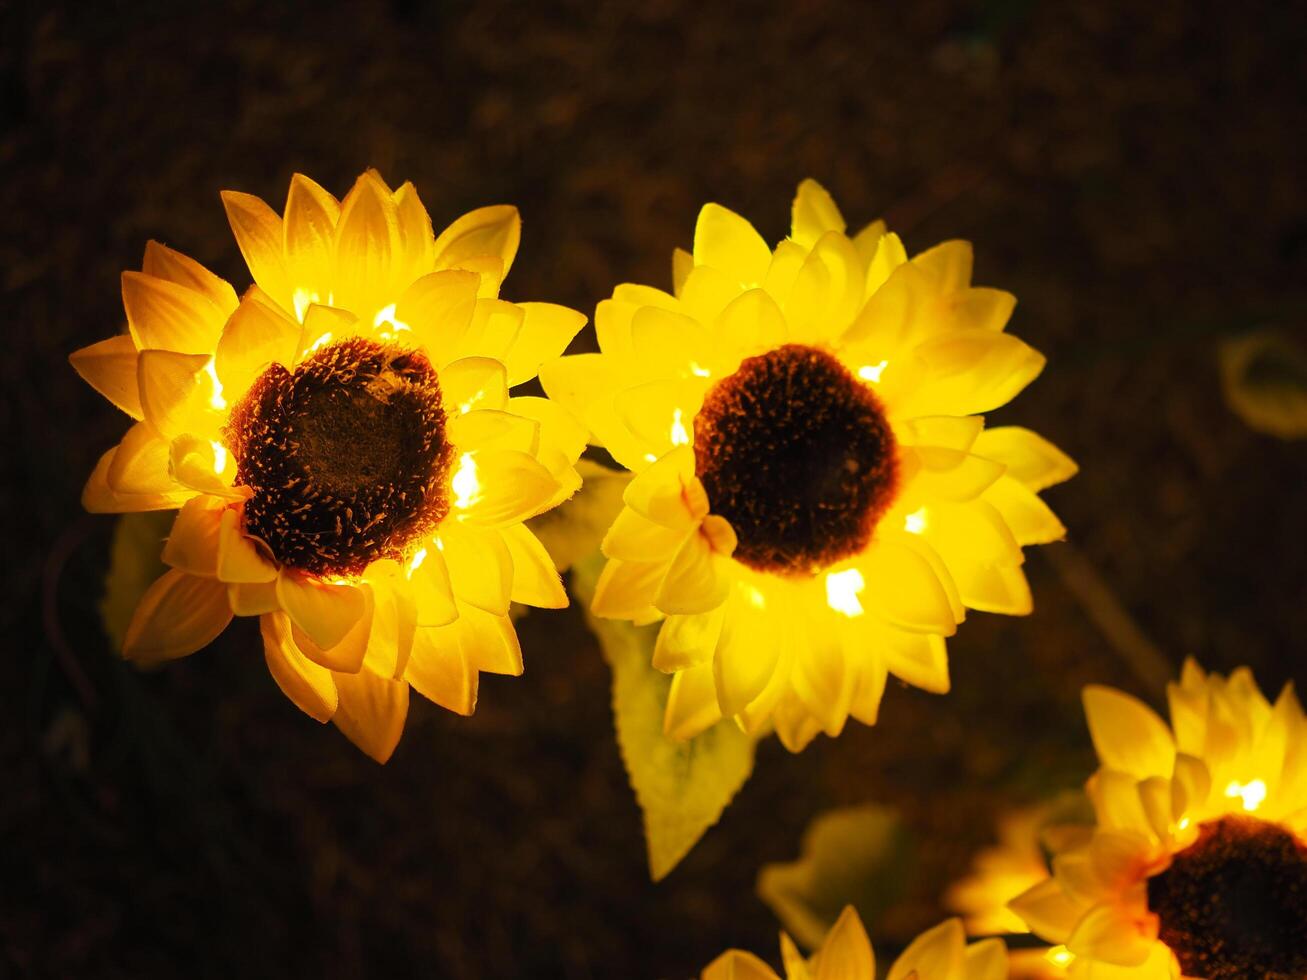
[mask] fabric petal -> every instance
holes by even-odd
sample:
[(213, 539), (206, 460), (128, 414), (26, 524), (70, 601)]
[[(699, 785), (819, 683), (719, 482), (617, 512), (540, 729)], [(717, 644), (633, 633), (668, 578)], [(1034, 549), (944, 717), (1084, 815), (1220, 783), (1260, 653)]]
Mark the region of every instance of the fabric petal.
[(808, 178), (800, 183), (791, 207), (791, 238), (804, 247), (810, 247), (826, 232), (833, 231), (845, 233), (847, 225), (831, 195), (815, 180)]
[(142, 270), (147, 275), (172, 282), (204, 295), (227, 317), (237, 306), (237, 296), (231, 285), (195, 260), (156, 241), (150, 240), (146, 244)]
[(466, 413), (474, 409), (503, 409), (508, 399), (508, 386), (506, 369), (501, 361), (492, 357), (463, 357), (445, 366), (439, 373), (439, 381), (446, 410), (449, 414)]
[(438, 535), (440, 551), (448, 568), (453, 592), (458, 599), (496, 615), (504, 615), (508, 611), (514, 576), (514, 566), (511, 554), (498, 530), (463, 525), (456, 520), (443, 524)]
[(977, 438), (974, 449), (979, 454), (1005, 464), (1010, 475), (1036, 492), (1071, 478), (1078, 472), (1077, 464), (1049, 441), (1028, 429), (1014, 426), (985, 429)]
[(889, 971), (888, 980), (903, 980), (915, 974), (918, 978), (940, 978), (944, 980), (961, 977), (965, 956), (965, 931), (959, 919), (950, 919), (923, 933), (911, 942)]
[(1089, 685), (1083, 691), (1083, 702), (1092, 740), (1101, 762), (1105, 767), (1127, 773), (1140, 779), (1152, 776), (1171, 776), (1175, 766), (1176, 750), (1174, 739), (1165, 722), (1151, 709), (1135, 697), (1105, 686)]
[(815, 980), (852, 980), (856, 978), (870, 978), (875, 976), (875, 959), (873, 950), (864, 927), (852, 905), (845, 907), (825, 938), (817, 955)]
[(174, 568), (192, 575), (214, 577), (217, 571), (220, 523), (223, 515), (224, 501), (201, 495), (185, 503), (181, 508), (163, 547), (162, 558), (164, 562)]
[(654, 603), (663, 613), (690, 614), (707, 612), (720, 606), (726, 599), (731, 583), (720, 564), (724, 559), (718, 557), (703, 534), (691, 534), (684, 542), (674, 556), (655, 596)]
[(367, 600), (363, 590), (354, 585), (333, 583), (312, 579), (288, 568), (282, 568), (277, 578), (277, 594), (283, 608), (293, 623), (320, 649), (329, 650), (341, 642), (362, 618), (367, 606)]
[(493, 257), (502, 263), (501, 279), (507, 275), (515, 257), (520, 241), (520, 216), (517, 208), (506, 205), (498, 205), (477, 209), (458, 218), (437, 237), (434, 246), (434, 266), (437, 270), (463, 267), (467, 259)]
[(524, 314), (521, 327), (505, 355), (504, 359), (507, 370), (508, 383), (511, 387), (536, 377), (542, 363), (558, 358), (586, 323), (588, 318), (583, 314), (566, 307), (553, 304), (532, 302), (517, 304)]
[(509, 525), (500, 530), (500, 534), (511, 558), (513, 568), (511, 597), (512, 601), (540, 608), (559, 609), (567, 607), (568, 597), (553, 560), (535, 535), (524, 525)]
[(673, 677), (664, 714), (664, 732), (668, 737), (678, 740), (689, 739), (703, 732), (721, 720), (714, 680), (713, 665), (704, 664), (678, 671)]
[(144, 419), (137, 379), (137, 349), (131, 335), (121, 334), (77, 350), (68, 359), (81, 378), (117, 407), (136, 420)]
[(227, 508), (221, 515), (216, 561), (216, 575), (222, 581), (235, 584), (258, 584), (275, 582), (278, 576), (278, 568), (274, 561), (265, 555), (256, 539), (246, 536), (240, 529), (240, 516), (234, 508)]
[(205, 355), (183, 354), (168, 350), (147, 349), (141, 352), (138, 363), (138, 377), (140, 400), (146, 420), (159, 434), (170, 438), (205, 427), (204, 413), (208, 407), (213, 388), (206, 371), (210, 359)]
[(468, 631), (456, 626), (440, 628), (422, 628), (417, 631), (412, 652), (405, 670), (405, 678), (419, 694), (442, 707), (461, 715), (470, 716), (476, 709), (479, 684), (479, 672), (471, 664), (465, 640)]
[(734, 212), (717, 204), (709, 203), (701, 209), (695, 226), (693, 254), (696, 265), (712, 267), (727, 275), (747, 289), (762, 284), (771, 260), (771, 249), (748, 221)]
[(282, 613), (270, 613), (260, 617), (260, 629), (268, 669), (282, 692), (300, 709), (319, 722), (328, 722), (335, 713), (338, 701), (337, 689), (331, 671), (310, 661), (300, 653), (291, 638), (289, 621)]
[(409, 686), (407, 682), (383, 678), (365, 669), (354, 673), (334, 673), (333, 677), (338, 691), (338, 708), (331, 720), (349, 740), (377, 762), (383, 764), (390, 758), (402, 734), (408, 710)]
[(239, 400), (266, 369), (276, 362), (288, 370), (293, 369), (301, 340), (301, 328), (259, 287), (251, 287), (225, 325), (216, 347), (214, 366), (223, 387), (223, 395), (229, 404)]
[(173, 569), (166, 572), (147, 589), (138, 604), (126, 631), (122, 653), (126, 659), (143, 664), (151, 664), (186, 656), (205, 647), (223, 631), (233, 618), (225, 586), (214, 579), (192, 575)]
[(456, 513), (468, 523), (488, 527), (496, 527), (520, 522), (534, 516), (550, 504), (560, 484), (546, 467), (530, 454), (514, 450), (492, 449), (463, 454), (451, 482), (455, 494), (454, 507)]
[(141, 273), (129, 271), (122, 274), (122, 295), (131, 334), (138, 348), (168, 350), (182, 353), (213, 354), (225, 317), (222, 311), (206, 296), (178, 284)]
[(936, 574), (930, 562), (913, 549), (891, 540), (874, 541), (858, 562), (866, 582), (860, 600), (890, 623), (906, 629), (949, 636), (956, 632), (956, 624), (947, 591)]
[(705, 613), (685, 615), (669, 615), (660, 628), (656, 640), (652, 660), (653, 666), (660, 671), (671, 673), (707, 663), (712, 659), (724, 619), (724, 608), (720, 607)]
[(233, 191), (222, 191), (221, 197), (230, 225), (251, 275), (263, 290), (288, 312), (293, 311), (292, 290), (284, 258), (282, 220), (264, 201), (252, 195)]

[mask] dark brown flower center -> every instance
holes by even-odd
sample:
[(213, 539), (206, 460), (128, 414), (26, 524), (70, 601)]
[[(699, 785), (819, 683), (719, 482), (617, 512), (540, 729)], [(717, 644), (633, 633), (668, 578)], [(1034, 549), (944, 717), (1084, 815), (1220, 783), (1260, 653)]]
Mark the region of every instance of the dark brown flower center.
[(787, 345), (743, 361), (736, 372), (713, 385), (693, 423), (696, 470), (707, 492), (711, 510), (729, 520), (739, 540), (733, 557), (756, 570), (786, 574), (811, 574), (865, 548), (880, 517), (893, 500), (897, 486), (896, 444), (882, 407), (871, 390), (832, 355), (815, 347)]
[(1175, 952), (1185, 976), (1219, 980), (1304, 980), (1307, 976), (1307, 847), (1295, 835), (1277, 824), (1249, 817), (1233, 816), (1201, 825), (1197, 842), (1175, 856), (1168, 870), (1148, 880), (1148, 906), (1160, 919), (1159, 939)]
[(319, 576), (356, 576), (375, 558), (402, 558), (407, 544), (436, 526), (450, 509), (444, 487), (453, 452), (445, 437), (445, 416), (436, 372), (423, 354), (358, 338), (330, 344), (298, 365), (293, 373), (275, 364), (261, 376), (233, 410), (225, 438), (237, 462), (237, 483), (254, 491), (244, 510), (245, 532), (264, 540), (279, 562)]

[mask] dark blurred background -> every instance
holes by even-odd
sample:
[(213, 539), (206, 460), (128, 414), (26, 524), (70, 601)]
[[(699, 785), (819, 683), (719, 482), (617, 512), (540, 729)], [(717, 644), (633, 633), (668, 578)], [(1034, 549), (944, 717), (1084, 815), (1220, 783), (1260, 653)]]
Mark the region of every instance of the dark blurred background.
[[(922, 847), (898, 911), (869, 926), (886, 954), (942, 915), (937, 894), (991, 835), (995, 812), (1080, 782), (1092, 763), (1077, 696), (1090, 679), (1127, 686), (1161, 705), (1159, 677), (1190, 653), (1214, 669), (1251, 663), (1266, 690), (1307, 677), (1301, 626), (1307, 595), (1306, 445), (1251, 432), (1223, 402), (1217, 364), (1220, 343), (1263, 325), (1300, 333), (1307, 304), (1307, 141), (1302, 139), (1307, 5), (1284, 3), (835, 3), (548, 3), (82, 4), (0, 3), (0, 431), (4, 432), (0, 723), (0, 977), (688, 977), (729, 944), (775, 956), (776, 919), (752, 888), (761, 863), (794, 858), (807, 820), (829, 806), (875, 800), (899, 807)], [(218, 202), (220, 188), (245, 189), (281, 205), (291, 172), (305, 170), (339, 195), (367, 165), (417, 185), (438, 226), (475, 205), (513, 201), (524, 213), (524, 243), (504, 294), (590, 309), (621, 280), (668, 284), (672, 246), (689, 242), (698, 206), (713, 199), (747, 214), (773, 242), (784, 234), (796, 181), (814, 175), (835, 194), (852, 226), (885, 215), (914, 251), (951, 236), (976, 242), (978, 279), (1021, 298), (1011, 329), (1050, 356), (1044, 377), (992, 421), (1034, 425), (1081, 461), (1082, 475), (1049, 495), (1073, 541), (1030, 553), (1036, 612), (1019, 622), (975, 613), (951, 645), (955, 692), (938, 698), (892, 685), (877, 729), (857, 726), (792, 758), (773, 739), (760, 747), (757, 772), (718, 826), (661, 886), (648, 882), (638, 813), (612, 737), (607, 670), (576, 612), (531, 614), (521, 625), (528, 670), (522, 679), (484, 678), (478, 714), (462, 720), (415, 698), (404, 742), (384, 769), (297, 711), (268, 678), (252, 621), (242, 621), (208, 651), (150, 675), (116, 661), (97, 616), (114, 519), (81, 514), (81, 483), (127, 422), (70, 371), (66, 354), (120, 328), (119, 275), (158, 237), (244, 286), (249, 283)]]

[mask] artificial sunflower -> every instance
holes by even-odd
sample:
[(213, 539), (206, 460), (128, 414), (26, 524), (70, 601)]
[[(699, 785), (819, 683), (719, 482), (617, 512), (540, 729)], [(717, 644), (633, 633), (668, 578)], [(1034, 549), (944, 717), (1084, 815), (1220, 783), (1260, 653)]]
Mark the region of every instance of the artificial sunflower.
[(1064, 945), (1071, 977), (1111, 980), (1174, 980), (1180, 976), (1210, 980), (1303, 980), (1307, 975), (1307, 718), (1290, 685), (1273, 704), (1262, 695), (1248, 669), (1242, 667), (1228, 677), (1206, 673), (1189, 660), (1179, 682), (1169, 685), (1170, 726), (1138, 699), (1106, 687), (1087, 687), (1084, 700), (1090, 731), (1101, 765), (1087, 786), (1097, 815), (1090, 839), (1055, 856), (1052, 877), (1015, 900), (1013, 907), (1041, 937)]
[(607, 563), (594, 595), (595, 614), (641, 622), (661, 620), (654, 665), (675, 675), (666, 711), (666, 731), (687, 738), (728, 716), (753, 733), (771, 722), (789, 750), (800, 751), (820, 731), (837, 736), (849, 716), (874, 724), (888, 673), (932, 692), (949, 688), (945, 643), (969, 608), (1013, 614), (1029, 613), (1032, 598), (1022, 568), (1022, 545), (1061, 539), (1065, 528), (1036, 494), (1077, 470), (1063, 453), (1024, 427), (985, 428), (981, 413), (1005, 404), (1042, 370), (1044, 357), (1003, 330), (1016, 302), (1007, 292), (971, 286), (972, 250), (965, 242), (948, 242), (909, 259), (899, 238), (878, 221), (851, 238), (833, 200), (815, 181), (804, 181), (793, 204), (792, 234), (772, 251), (745, 218), (712, 203), (699, 213), (692, 253), (676, 251), (673, 295), (648, 286), (622, 284), (595, 312), (600, 351), (544, 364), (540, 376), (550, 396), (570, 408), (620, 464), (634, 472), (623, 509), (602, 544)]
[[(1004, 943), (998, 939), (989, 939), (967, 946), (964, 928), (959, 920), (952, 919), (932, 928), (915, 939), (889, 969), (887, 980), (1005, 980), (1008, 976), (1008, 958)], [(782, 960), (788, 980), (873, 980), (876, 976), (874, 952), (862, 922), (851, 905), (844, 909), (813, 958), (805, 959), (787, 934), (781, 933)], [(730, 950), (717, 958), (701, 973), (701, 980), (780, 980), (779, 975), (764, 961), (748, 951)]]
[(369, 170), (341, 202), (302, 174), (292, 179), (283, 217), (246, 193), (223, 193), (229, 220), (256, 283), (239, 301), (230, 285), (192, 260), (155, 242), (147, 245), (143, 270), (122, 275), (128, 332), (72, 354), (72, 364), (90, 384), (137, 421), (120, 443), (101, 458), (83, 494), (89, 511), (116, 512), (181, 508), (161, 555), (170, 568), (142, 597), (126, 634), (123, 654), (149, 664), (181, 657), (207, 646), (235, 616), (258, 616), (269, 670), (287, 696), (318, 721), (331, 720), (365, 752), (385, 762), (401, 735), (411, 687), (444, 707), (467, 715), (476, 705), (478, 671), (518, 675), (523, 666), (508, 603), (560, 608), (568, 602), (552, 561), (523, 521), (560, 503), (580, 486), (574, 466), (586, 434), (565, 412), (541, 398), (509, 396), (509, 388), (534, 377), (539, 364), (560, 354), (586, 318), (562, 306), (501, 301), (497, 293), (518, 246), (520, 222), (514, 207), (473, 210), (437, 236), (412, 184), (393, 190)]

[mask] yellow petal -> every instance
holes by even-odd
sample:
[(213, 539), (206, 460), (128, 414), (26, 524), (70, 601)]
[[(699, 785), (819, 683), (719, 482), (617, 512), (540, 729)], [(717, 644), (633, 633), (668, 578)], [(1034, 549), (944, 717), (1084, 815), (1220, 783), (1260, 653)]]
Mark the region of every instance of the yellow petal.
[(664, 527), (683, 530), (689, 528), (702, 519), (707, 510), (698, 513), (692, 506), (693, 501), (687, 496), (686, 487), (694, 478), (694, 452), (689, 446), (681, 446), (664, 455), (630, 481), (623, 494), (624, 503), (643, 517)]
[(746, 288), (750, 288), (762, 284), (771, 260), (771, 250), (763, 239), (746, 219), (720, 205), (709, 203), (701, 209), (695, 228), (693, 254), (696, 265), (715, 268)]
[(1014, 912), (1038, 935), (1051, 942), (1064, 943), (1085, 909), (1071, 900), (1060, 883), (1053, 877), (1036, 884), (1009, 903), (1009, 908)]
[(476, 710), (479, 681), (478, 671), (472, 666), (463, 642), (467, 632), (461, 628), (447, 628), (419, 629), (415, 638), (413, 650), (405, 671), (405, 678), (419, 694), (446, 709), (468, 717)]
[(418, 627), (442, 626), (453, 621), (458, 615), (448, 568), (442, 554), (432, 541), (422, 550), (420, 561), (416, 557), (410, 561), (408, 575), (416, 609), (416, 622)]
[(540, 608), (560, 609), (568, 606), (568, 598), (553, 560), (535, 535), (524, 525), (509, 525), (499, 532), (512, 560), (512, 601)]
[(137, 349), (130, 335), (121, 334), (85, 347), (69, 356), (70, 364), (87, 383), (116, 406), (133, 418), (139, 420), (144, 418), (140, 400), (137, 379)]
[(399, 678), (403, 676), (414, 643), (416, 630), (416, 610), (412, 589), (396, 562), (388, 559), (372, 563), (366, 572), (373, 597), (373, 614), (363, 663), (365, 669), (384, 677)]
[[(523, 521), (547, 508), (559, 487), (558, 480), (537, 460), (528, 454), (513, 450), (490, 449), (462, 454), (459, 471), (453, 478), (453, 486), (458, 497), (455, 502), (456, 513), (468, 523), (488, 527), (496, 527)], [(460, 477), (461, 473), (471, 472), (473, 477)], [(467, 486), (460, 486), (460, 479), (465, 479)]]
[(366, 669), (353, 673), (337, 673), (333, 675), (338, 692), (338, 708), (331, 719), (348, 739), (378, 763), (387, 762), (401, 737), (408, 710), (409, 686), (407, 682), (383, 678)]
[(922, 373), (896, 410), (904, 415), (967, 415), (988, 411), (1006, 404), (1039, 375), (1045, 364), (1044, 356), (1018, 339), (1007, 334), (964, 330), (930, 339), (915, 348), (915, 355), (922, 367)]
[(918, 936), (895, 962), (889, 971), (888, 980), (904, 980), (914, 974), (920, 978), (940, 978), (946, 980), (963, 977), (962, 971), (965, 960), (965, 931), (959, 919), (950, 919)]
[(906, 631), (889, 629), (882, 634), (880, 646), (887, 669), (902, 681), (920, 689), (937, 694), (947, 693), (950, 688), (946, 642), (943, 637), (933, 634), (911, 633)]
[(937, 446), (919, 446), (905, 450), (905, 455), (909, 455), (919, 464), (908, 485), (908, 491), (926, 501), (942, 500), (960, 502), (971, 501), (992, 486), (1005, 472), (1005, 466), (982, 456)]
[(913, 257), (912, 262), (935, 277), (941, 293), (957, 292), (970, 286), (974, 259), (972, 244), (958, 239), (941, 243)]
[(701, 407), (709, 382), (706, 378), (694, 377), (647, 382), (621, 392), (614, 398), (614, 407), (621, 422), (635, 438), (646, 455), (657, 459), (678, 446), (689, 446), (692, 442), (693, 419)]
[(664, 732), (668, 737), (678, 740), (689, 739), (699, 734), (718, 722), (722, 718), (718, 705), (712, 664), (705, 664), (678, 671), (673, 677), (664, 714)]
[(873, 663), (863, 664), (856, 679), (852, 698), (849, 705), (849, 714), (864, 724), (871, 726), (878, 722), (879, 709), (887, 681), (887, 671), (885, 665)]
[(235, 312), (224, 326), (215, 354), (215, 370), (223, 386), (223, 396), (230, 405), (240, 399), (259, 376), (275, 362), (289, 370), (293, 368), (301, 339), (301, 326), (292, 320), (259, 287), (252, 287), (245, 295)]
[(192, 575), (213, 577), (217, 571), (220, 524), (225, 502), (208, 496), (199, 496), (182, 505), (161, 553), (163, 561), (172, 567)]
[(857, 678), (847, 661), (840, 637), (816, 632), (806, 635), (801, 634), (795, 646), (791, 676), (793, 690), (825, 733), (833, 737), (838, 736), (847, 720)]
[(462, 525), (457, 520), (444, 523), (439, 531), (440, 551), (447, 565), (454, 594), (458, 599), (496, 615), (504, 615), (508, 610), (513, 583), (514, 566), (511, 555), (499, 531)]
[(507, 411), (534, 421), (538, 424), (542, 453), (551, 449), (556, 450), (573, 464), (580, 457), (587, 443), (588, 431), (575, 417), (562, 406), (549, 399), (533, 396), (518, 396), (508, 399)]
[(864, 267), (869, 267), (876, 254), (882, 239), (886, 235), (887, 227), (884, 221), (879, 219), (867, 224), (853, 236), (854, 246)]
[(1011, 426), (985, 429), (977, 438), (974, 448), (975, 452), (1006, 465), (1010, 475), (1036, 492), (1074, 476), (1079, 468), (1069, 457), (1050, 442), (1030, 430), (1021, 427)]
[(778, 976), (766, 963), (750, 952), (739, 950), (729, 950), (716, 958), (701, 973), (700, 980), (781, 980)]
[(630, 322), (630, 346), (636, 362), (644, 376), (651, 378), (677, 378), (689, 376), (697, 366), (701, 370), (714, 362), (716, 358), (709, 335), (700, 321), (683, 313), (656, 306), (644, 306), (636, 311)]
[(890, 623), (905, 629), (948, 636), (956, 632), (956, 624), (947, 592), (929, 561), (912, 548), (892, 540), (876, 540), (858, 562), (866, 583), (859, 600)]
[(228, 584), (228, 596), (234, 615), (243, 617), (257, 616), (280, 611), (280, 606), (276, 596), (275, 581), (260, 583), (236, 583)]
[(687, 529), (674, 529), (655, 523), (629, 507), (623, 507), (607, 532), (601, 544), (601, 551), (606, 557), (630, 561), (671, 561), (686, 539)]
[(817, 242), (799, 270), (789, 296), (783, 306), (789, 331), (793, 339), (810, 342), (830, 342), (844, 333), (863, 304), (864, 294), (863, 270), (851, 242), (842, 234), (830, 231)]
[(122, 274), (122, 295), (131, 334), (139, 349), (149, 348), (199, 354), (212, 354), (220, 334), (225, 315), (207, 296), (180, 285), (142, 273), (128, 271)]
[(791, 238), (802, 246), (810, 248), (824, 233), (831, 231), (844, 233), (847, 227), (844, 219), (831, 195), (816, 181), (810, 178), (800, 183), (791, 207)]
[(683, 286), (680, 296), (683, 309), (703, 323), (713, 323), (729, 303), (738, 296), (742, 289), (754, 288), (759, 282), (741, 282), (728, 273), (708, 265), (696, 265), (689, 274)]
[(434, 260), (434, 235), (431, 219), (412, 182), (405, 182), (393, 195), (397, 208), (401, 252), (408, 270), (403, 278), (411, 280), (432, 271)]
[(1088, 685), (1083, 692), (1083, 700), (1091, 737), (1102, 764), (1106, 767), (1130, 774), (1141, 780), (1149, 776), (1171, 776), (1175, 764), (1176, 752), (1174, 739), (1169, 728), (1155, 712), (1136, 698), (1114, 689), (1098, 685)]
[(963, 504), (939, 504), (931, 507), (922, 534), (943, 559), (963, 601), (970, 608), (1013, 615), (1027, 615), (1032, 607), (1029, 588), (1021, 569), (1022, 558), (1019, 545), (997, 510), (982, 500)]
[(524, 671), (521, 650), (513, 623), (509, 617), (490, 614), (472, 606), (459, 603), (459, 617), (447, 626), (438, 628), (437, 636), (456, 635), (461, 649), (464, 650), (470, 665), (477, 670), (503, 675), (518, 676)]
[(520, 306), (497, 298), (481, 298), (475, 305), (472, 319), (458, 349), (450, 353), (449, 359), (474, 356), (491, 358), (502, 363), (506, 362), (509, 351), (517, 341), (526, 315)]
[(506, 276), (512, 264), (520, 242), (520, 216), (516, 208), (508, 205), (498, 205), (477, 209), (458, 218), (437, 237), (434, 247), (436, 269), (461, 268), (468, 259), (492, 257), (502, 262), (502, 277)]
[(1139, 966), (1147, 961), (1152, 951), (1152, 943), (1142, 933), (1125, 909), (1112, 905), (1101, 905), (1092, 909), (1077, 923), (1066, 943), (1069, 950), (1078, 957), (1089, 959), (1100, 959), (1118, 966)]
[(739, 295), (725, 307), (714, 325), (714, 334), (720, 346), (733, 355), (729, 366), (732, 371), (738, 364), (738, 359), (763, 353), (785, 343), (787, 330), (785, 319), (780, 309), (770, 295), (763, 289), (753, 289)]
[(626, 562), (618, 560), (609, 560), (597, 580), (592, 606), (593, 613), (598, 617), (635, 620), (644, 617), (652, 606), (659, 585), (668, 568), (666, 562)]
[(781, 645), (785, 642), (779, 617), (762, 613), (733, 597), (732, 606), (726, 612), (713, 663), (719, 709), (725, 717), (736, 714), (760, 694), (771, 678), (779, 658)]
[[(846, 906), (826, 937), (818, 953), (815, 980), (854, 980), (858, 978), (871, 978), (875, 976), (875, 963), (874, 954), (864, 927), (852, 905)], [(947, 976), (947, 974), (926, 973), (925, 976)]]
[(259, 286), (287, 311), (293, 311), (292, 288), (287, 272), (283, 251), (282, 219), (262, 200), (252, 195), (233, 191), (223, 191), (221, 195), (228, 220), (250, 273)]
[(109, 464), (106, 476), (108, 484), (114, 491), (123, 494), (159, 494), (177, 491), (181, 489), (169, 474), (169, 444), (146, 422), (136, 424), (125, 434)]
[(141, 352), (138, 364), (138, 377), (140, 400), (146, 420), (160, 434), (170, 438), (207, 427), (203, 414), (210, 408), (213, 386), (206, 370), (210, 360), (206, 355), (182, 354), (167, 350), (146, 350)]
[[(213, 494), (229, 501), (242, 500), (246, 493), (231, 486), (237, 469), (235, 459), (215, 439), (182, 433), (168, 443), (168, 470), (176, 482), (193, 490)], [(206, 436), (214, 434), (207, 424)]]
[(81, 500), (83, 508), (92, 513), (118, 513), (175, 509), (195, 495), (194, 491), (171, 482), (168, 489), (140, 493), (120, 492), (110, 485), (108, 477), (119, 448), (115, 447), (102, 454), (83, 489)]
[(998, 938), (990, 938), (970, 945), (965, 950), (965, 960), (963, 976), (968, 980), (1007, 980), (1009, 973), (1008, 952), (1003, 940)]
[(585, 315), (566, 307), (547, 303), (521, 303), (517, 305), (524, 314), (521, 327), (505, 355), (508, 382), (511, 387), (536, 377), (542, 363), (552, 360), (560, 356), (588, 320)]
[(724, 607), (719, 607), (706, 613), (668, 616), (660, 628), (656, 639), (652, 662), (656, 669), (670, 673), (709, 663), (715, 650), (724, 617)]
[(542, 364), (539, 375), (542, 385), (549, 398), (561, 404), (579, 419), (584, 417), (588, 408), (613, 394), (618, 389), (621, 379), (614, 375), (610, 358), (598, 352), (568, 356)]
[(726, 561), (716, 555), (704, 534), (690, 534), (674, 556), (654, 598), (654, 605), (666, 614), (691, 614), (707, 612), (720, 606), (726, 599), (731, 583), (721, 565)]
[(222, 512), (216, 560), (216, 575), (222, 581), (235, 584), (261, 584), (274, 582), (278, 576), (277, 566), (263, 551), (255, 539), (246, 536), (240, 529), (240, 516), (234, 508), (228, 508)]
[(458, 350), (469, 327), (476, 307), (479, 278), (476, 273), (462, 270), (446, 270), (425, 275), (409, 285), (396, 304), (396, 320), (410, 325), (415, 335), (428, 351), (433, 363), (439, 368), (451, 360), (449, 352)]
[(486, 449), (512, 449), (536, 456), (540, 441), (540, 425), (534, 421), (506, 411), (490, 409), (474, 409), (466, 413), (449, 417), (447, 428), (450, 441), (463, 452)]
[(439, 381), (446, 410), (452, 415), (478, 409), (503, 409), (507, 401), (508, 389), (506, 369), (501, 361), (486, 357), (464, 357), (449, 364), (439, 371)]
[(399, 248), (398, 216), (395, 203), (384, 183), (372, 172), (365, 172), (356, 182), (342, 204), (340, 217), (335, 230), (335, 256), (334, 291), (329, 303), (350, 310), (367, 321), (376, 311), (399, 299), (393, 292), (397, 285), (396, 259)]
[(237, 306), (237, 295), (229, 283), (189, 257), (151, 239), (146, 246), (142, 270), (147, 275), (172, 282), (204, 295), (227, 317)]
[(674, 293), (679, 295), (688, 276), (694, 265), (694, 260), (692, 254), (683, 248), (678, 247), (673, 249), (672, 277)]
[(300, 709), (319, 722), (329, 721), (336, 711), (338, 697), (335, 683), (329, 670), (310, 661), (301, 654), (291, 639), (289, 622), (282, 613), (270, 613), (260, 617), (260, 629), (268, 669), (281, 690)]
[(283, 220), (283, 247), (291, 281), (295, 288), (326, 297), (331, 292), (333, 269), (333, 247), (336, 223), (340, 216), (340, 205), (333, 196), (307, 176), (296, 172), (291, 179)]
[(949, 298), (946, 303), (951, 318), (958, 327), (970, 327), (983, 330), (1002, 331), (1011, 317), (1017, 301), (1013, 294), (999, 289), (973, 287), (962, 291)]
[(277, 578), (277, 594), (282, 606), (294, 625), (300, 630), (318, 647), (325, 651), (338, 645), (360, 621), (367, 607), (367, 599), (363, 590), (354, 585), (331, 583), (310, 578), (288, 568), (283, 568)]
[(998, 511), (1011, 530), (1016, 541), (1022, 545), (1042, 544), (1062, 540), (1066, 537), (1066, 528), (1044, 501), (1033, 491), (1013, 477), (1004, 476), (984, 491), (983, 498)]
[(125, 634), (123, 654), (126, 659), (141, 663), (156, 663), (186, 656), (205, 647), (225, 629), (232, 617), (225, 586), (213, 579), (195, 576), (174, 569), (166, 572), (149, 587), (140, 600)]

